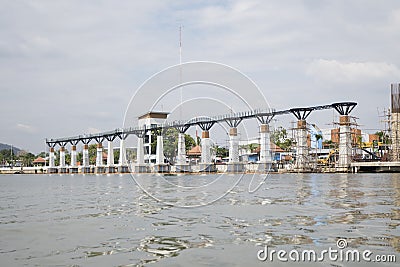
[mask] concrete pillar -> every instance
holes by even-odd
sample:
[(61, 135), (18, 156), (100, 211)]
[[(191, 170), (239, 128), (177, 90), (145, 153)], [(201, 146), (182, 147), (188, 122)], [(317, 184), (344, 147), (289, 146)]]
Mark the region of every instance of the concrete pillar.
[(211, 162), (211, 155), (210, 151), (211, 147), (211, 144), (209, 136), (209, 131), (204, 131), (202, 132), (201, 147), (201, 163), (204, 164), (210, 164)]
[(54, 168), (55, 166), (55, 159), (54, 148), (52, 147), (48, 148), (50, 149), (49, 152), (49, 168)]
[(155, 168), (155, 172), (162, 173), (169, 172), (170, 168), (169, 170), (170, 165), (164, 163), (163, 141), (163, 137), (162, 135), (158, 135), (157, 138), (156, 157), (156, 165), (153, 167)]
[(391, 160), (396, 162), (400, 161), (400, 113), (396, 112), (392, 112), (391, 115), (391, 139), (392, 143)]
[(54, 149), (55, 148), (51, 147), (49, 149), (49, 166), (47, 172), (50, 173), (57, 173), (57, 168), (55, 166), (55, 158)]
[(182, 165), (186, 164), (186, 157), (185, 140), (185, 134), (183, 133), (179, 133), (178, 136), (178, 144), (177, 161), (177, 165)]
[(262, 173), (270, 171), (272, 164), (272, 158), (270, 144), (270, 134), (269, 125), (267, 124), (261, 124), (260, 127), (260, 156), (259, 160), (258, 171), (262, 172)]
[(350, 121), (350, 117), (347, 115), (344, 115), (340, 116), (340, 121), (339, 126), (340, 124), (339, 133), (340, 136), (339, 141), (339, 157), (338, 166), (345, 171), (349, 168), (351, 161), (352, 150), (351, 139)]
[(96, 167), (102, 166), (103, 164), (103, 160), (102, 156), (103, 150), (102, 143), (98, 143), (97, 145), (96, 162)]
[(83, 149), (83, 153), (82, 151), (83, 157), (83, 161), (81, 171), (83, 173), (91, 173), (89, 158), (88, 144), (84, 144)]
[(71, 152), (71, 167), (76, 167), (77, 165), (77, 158), (76, 145), (72, 145)]
[(297, 153), (296, 157), (295, 168), (299, 171), (303, 171), (307, 169), (308, 167), (308, 160), (309, 156), (307, 142), (307, 130), (306, 121), (304, 120), (298, 120), (297, 125), (297, 132), (296, 149)]
[(394, 83), (392, 84), (391, 85), (391, 161), (395, 161), (396, 162), (400, 161), (400, 83)]
[(88, 144), (84, 144), (83, 149), (83, 167), (89, 167), (89, 157)]
[(175, 165), (175, 171), (178, 172), (190, 172), (191, 170), (190, 164), (186, 163), (186, 153), (185, 138), (185, 134), (183, 133), (179, 133), (178, 136), (178, 148), (177, 161)]
[(162, 135), (158, 135), (157, 138), (156, 156), (156, 164), (164, 164), (164, 160), (163, 143), (163, 137)]
[(237, 136), (237, 129), (238, 128), (234, 127), (230, 129), (229, 136), (229, 145), (230, 143), (229, 152), (229, 163), (235, 163), (239, 162), (239, 144)]
[(143, 165), (144, 163), (144, 142), (143, 137), (138, 137), (137, 150), (137, 164), (139, 165)]
[(114, 160), (113, 142), (114, 141), (108, 140), (108, 145), (107, 162), (107, 172), (110, 173), (115, 173)]
[(270, 144), (270, 134), (269, 125), (267, 124), (262, 124), (260, 127), (260, 163), (272, 163), (272, 158)]
[(235, 127), (231, 127), (229, 133), (229, 139), (230, 137), (229, 144), (230, 144), (229, 149), (229, 161), (227, 165), (227, 172), (242, 172), (244, 171), (244, 167), (243, 163), (239, 162), (239, 141), (237, 135), (237, 128)]
[(120, 141), (120, 148), (119, 153), (120, 151), (119, 158), (119, 162), (118, 162), (120, 166), (127, 166), (126, 154), (125, 141), (126, 140), (122, 139)]
[(107, 166), (109, 167), (113, 167), (114, 165), (114, 160), (113, 141), (108, 141), (108, 147), (107, 162)]
[(135, 170), (133, 170), (137, 173), (145, 173), (149, 171), (148, 167), (144, 162), (144, 141), (143, 137), (138, 136), (137, 149), (137, 162), (135, 166)]
[(62, 146), (61, 145), (59, 154), (60, 156), (59, 167), (62, 168), (66, 167), (65, 166), (65, 148), (66, 147)]
[(73, 173), (78, 173), (77, 160), (77, 158), (76, 145), (72, 145), (71, 152), (71, 157), (70, 172)]

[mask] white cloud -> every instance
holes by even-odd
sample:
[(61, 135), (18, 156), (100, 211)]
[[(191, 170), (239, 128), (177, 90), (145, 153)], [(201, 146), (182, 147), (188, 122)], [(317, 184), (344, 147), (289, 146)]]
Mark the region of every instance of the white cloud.
[[(377, 0), (349, 1), (317, 1), (311, 0), (293, 1), (265, 0), (179, 1), (108, 1), (45, 0), (41, 1), (4, 1), (0, 14), (0, 92), (0, 114), (13, 114), (0, 117), (3, 126), (2, 135), (9, 141), (34, 150), (42, 150), (42, 138), (58, 137), (113, 129), (121, 125), (126, 105), (136, 88), (152, 74), (179, 61), (178, 26), (183, 23), (183, 61), (202, 60), (216, 61), (236, 67), (256, 82), (272, 104), (280, 108), (325, 103), (343, 97), (360, 102), (360, 118), (368, 118), (368, 124), (376, 124), (378, 120), (371, 117), (369, 110), (361, 111), (361, 107), (374, 105), (387, 106), (387, 97), (377, 97), (390, 82), (399, 82), (400, 53), (397, 53), (400, 36), (398, 32), (400, 24), (400, 0), (387, 0), (384, 5)], [(35, 125), (37, 132), (26, 137), (27, 127), (20, 126), (16, 130), (16, 122), (24, 122), (24, 126)], [(344, 82), (352, 86), (341, 86)], [(323, 82), (322, 86), (313, 81)], [(38, 111), (33, 113), (26, 110)]]
[(322, 82), (337, 83), (364, 83), (376, 80), (394, 81), (400, 77), (400, 69), (395, 64), (383, 62), (342, 62), (335, 60), (318, 59), (311, 62), (306, 69), (306, 73), (318, 81)]
[(23, 123), (19, 123), (15, 125), (17, 126), (16, 127), (19, 131), (27, 133), (34, 133), (36, 132), (36, 128), (30, 125), (22, 124)]

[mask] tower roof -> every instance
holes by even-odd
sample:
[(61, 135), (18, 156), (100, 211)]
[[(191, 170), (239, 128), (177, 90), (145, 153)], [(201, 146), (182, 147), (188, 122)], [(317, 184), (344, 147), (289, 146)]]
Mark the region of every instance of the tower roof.
[(170, 112), (149, 111), (151, 112), (148, 112), (138, 117), (139, 121), (141, 119), (151, 118), (162, 119), (166, 119), (169, 113)]

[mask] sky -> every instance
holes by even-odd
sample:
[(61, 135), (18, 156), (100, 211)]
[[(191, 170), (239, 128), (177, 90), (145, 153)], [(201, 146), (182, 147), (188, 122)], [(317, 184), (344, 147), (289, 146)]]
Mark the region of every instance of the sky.
[[(179, 26), (183, 24), (182, 39), (182, 62), (205, 61), (219, 62), (236, 68), (252, 79), (259, 87), (271, 106), (276, 109), (327, 104), (343, 101), (354, 101), (359, 104), (351, 114), (357, 117), (360, 128), (369, 133), (383, 127), (379, 113), (390, 106), (390, 83), (400, 83), (400, 1), (380, 0), (327, 1), (323, 0), (273, 1), (144, 1), (6, 0), (0, 0), (0, 142), (10, 144), (37, 153), (45, 149), (45, 138), (56, 138), (121, 128), (129, 101), (141, 84), (154, 74), (168, 67), (179, 63)], [(320, 128), (332, 127), (333, 113), (328, 111), (311, 113), (308, 120), (317, 123)], [(277, 121), (287, 128), (294, 117), (288, 116)]]

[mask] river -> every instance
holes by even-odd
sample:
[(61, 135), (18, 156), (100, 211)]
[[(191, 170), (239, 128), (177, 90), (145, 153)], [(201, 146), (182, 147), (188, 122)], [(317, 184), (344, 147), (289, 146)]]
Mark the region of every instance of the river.
[[(330, 247), (338, 250), (338, 240), (343, 239), (347, 244), (346, 249), (369, 250), (373, 255), (394, 255), (400, 262), (400, 174), (285, 174), (255, 175), (193, 175), (171, 176), (149, 175), (134, 176), (125, 175), (0, 175), (0, 266), (269, 266), (285, 266), (291, 264), (294, 259), (268, 259), (261, 261), (258, 257), (263, 249), (292, 251), (314, 250), (321, 251)], [(318, 266), (366, 266), (364, 260), (348, 262), (326, 258), (311, 264)], [(396, 266), (394, 262), (380, 263), (374, 262), (369, 266)], [(310, 262), (298, 261), (297, 266), (309, 266)]]

